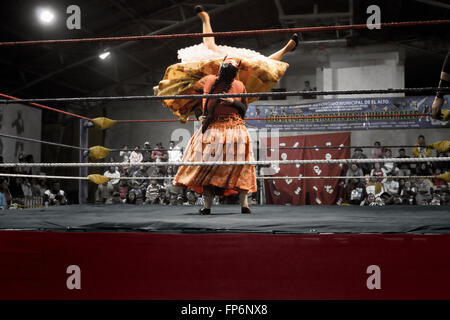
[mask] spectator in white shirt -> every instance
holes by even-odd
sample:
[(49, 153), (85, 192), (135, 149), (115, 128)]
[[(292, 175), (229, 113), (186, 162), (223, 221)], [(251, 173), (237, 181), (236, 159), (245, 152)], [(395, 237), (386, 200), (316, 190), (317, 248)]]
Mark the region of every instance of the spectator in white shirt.
[(107, 183), (113, 186), (115, 188), (117, 187), (119, 182), (120, 182), (120, 177), (121, 177), (120, 173), (114, 166), (110, 166), (108, 170), (104, 172), (104, 176), (110, 178), (110, 181)]

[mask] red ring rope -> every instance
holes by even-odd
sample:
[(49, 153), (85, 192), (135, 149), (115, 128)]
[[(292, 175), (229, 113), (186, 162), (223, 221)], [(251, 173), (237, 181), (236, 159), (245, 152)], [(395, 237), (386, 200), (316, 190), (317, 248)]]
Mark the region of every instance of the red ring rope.
[[(62, 110), (43, 105), (38, 103), (28, 102), (28, 103), (32, 105), (40, 108), (49, 110), (54, 111), (68, 115), (81, 119), (92, 121), (92, 119), (76, 114), (72, 113)], [(4, 97), (8, 99), (17, 100), (22, 100), (22, 99), (7, 95), (0, 93), (0, 96)]]
[[(354, 24), (352, 25), (324, 26), (275, 29), (253, 30), (224, 32), (202, 33), (177, 34), (155, 35), (132, 36), (110, 37), (86, 38), (70, 39), (48, 40), (19, 41), (5, 42), (0, 42), (0, 47), (24, 45), (33, 45), (40, 44), (44, 45), (55, 44), (82, 43), (110, 42), (143, 40), (160, 39), (194, 38), (211, 37), (249, 36), (255, 35), (279, 33), (299, 33), (325, 31), (347, 30), (356, 29), (367, 29), (367, 24)], [(380, 23), (380, 28), (402, 27), (449, 24), (450, 20), (415, 21)]]
[[(357, 114), (349, 116), (347, 115), (325, 116), (303, 116), (281, 117), (261, 117), (245, 118), (245, 120), (277, 120), (300, 119), (314, 119), (335, 118), (375, 118), (380, 117), (384, 118), (393, 117), (412, 117), (429, 116), (429, 114), (399, 114), (377, 115), (372, 115)], [(181, 120), (175, 119), (140, 119), (136, 120), (117, 120), (117, 123), (130, 123), (149, 122), (153, 123), (158, 122), (178, 122)], [(196, 119), (188, 119), (189, 122), (196, 121)]]

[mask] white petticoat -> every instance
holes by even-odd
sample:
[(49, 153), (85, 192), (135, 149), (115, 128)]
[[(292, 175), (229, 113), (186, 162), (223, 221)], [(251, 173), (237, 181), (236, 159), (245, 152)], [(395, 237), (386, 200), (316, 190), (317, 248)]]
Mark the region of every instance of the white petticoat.
[(180, 59), (182, 63), (203, 61), (208, 60), (224, 58), (227, 54), (229, 57), (233, 57), (245, 59), (255, 58), (264, 59), (269, 59), (261, 54), (253, 50), (220, 45), (217, 46), (217, 51), (210, 50), (207, 46), (202, 43), (200, 44), (188, 47), (178, 50), (178, 59)]

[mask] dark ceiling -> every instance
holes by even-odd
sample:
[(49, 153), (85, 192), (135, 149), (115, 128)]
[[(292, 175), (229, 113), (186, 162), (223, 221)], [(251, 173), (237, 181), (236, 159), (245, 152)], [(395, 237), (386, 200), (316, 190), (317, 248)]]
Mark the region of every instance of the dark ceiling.
[[(21, 47), (0, 47), (0, 64), (2, 72), (0, 79), (0, 92), (24, 98), (39, 97), (64, 97), (127, 94), (130, 86), (154, 86), (169, 64), (177, 61), (176, 53), (179, 48), (197, 43), (199, 39), (169, 40), (156, 40), (129, 42), (53, 45), (40, 45)], [(201, 32), (199, 19), (193, 15), (193, 7), (199, 1), (167, 0), (44, 0), (40, 1), (18, 0), (2, 0), (0, 6), (2, 19), (0, 41), (79, 38), (153, 34)], [(315, 1), (311, 0), (296, 1), (280, 0), (213, 0), (202, 2), (214, 18), (214, 31), (248, 30), (252, 29), (334, 24), (365, 23), (367, 16), (366, 9), (369, 5), (378, 4), (381, 8), (383, 22), (398, 21), (450, 19), (448, 2), (433, 0), (360, 0)], [(438, 68), (450, 44), (448, 25), (441, 26), (405, 28), (394, 32), (388, 29), (377, 32), (360, 31), (349, 34), (324, 33), (304, 34), (305, 41), (349, 36), (349, 45), (383, 42), (395, 43), (407, 49), (406, 66), (407, 86), (420, 85), (423, 78), (411, 76), (416, 72), (408, 72), (408, 64), (424, 71), (431, 65)], [(287, 37), (284, 35), (256, 36), (250, 39), (231, 39), (232, 43), (258, 50)], [(81, 30), (67, 30), (66, 25), (66, 7), (73, 3), (81, 8)], [(57, 14), (57, 22), (51, 26), (43, 26), (37, 22), (35, 9), (43, 6), (53, 8)], [(350, 3), (353, 11), (349, 17), (310, 16), (306, 19), (289, 19), (296, 15), (313, 13), (315, 3), (319, 13), (347, 12)], [(98, 58), (98, 53), (107, 48), (111, 50), (113, 58), (103, 61)]]

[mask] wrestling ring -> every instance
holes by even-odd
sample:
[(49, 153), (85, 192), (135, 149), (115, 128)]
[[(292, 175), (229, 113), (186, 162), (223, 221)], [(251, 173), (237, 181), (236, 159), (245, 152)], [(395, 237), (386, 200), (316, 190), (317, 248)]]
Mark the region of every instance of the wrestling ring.
[[(277, 299), (449, 299), (450, 235), (450, 206), (358, 206), (315, 205), (307, 206), (285, 205), (266, 205), (261, 203), (252, 206), (254, 212), (250, 215), (237, 214), (237, 206), (229, 205), (214, 206), (213, 214), (204, 217), (198, 214), (198, 206), (124, 205), (99, 205), (85, 204), (49, 207), (38, 206), (24, 210), (5, 210), (0, 212), (0, 253), (1, 299), (142, 299), (153, 300), (176, 299), (232, 299), (236, 300)], [(276, 92), (233, 94), (56, 98), (22, 99), (1, 93), (0, 104), (23, 103), (76, 118), (91, 126), (106, 130), (115, 125), (146, 123), (162, 124), (179, 120), (91, 118), (42, 104), (48, 102), (122, 101), (243, 97), (264, 97), (314, 95), (344, 95), (365, 94), (450, 92), (450, 87), (428, 87), (424, 88)], [(324, 157), (312, 159), (287, 158), (283, 149), (293, 152), (312, 151), (325, 152), (370, 148), (374, 146), (329, 145), (297, 146), (260, 146), (261, 150), (279, 151), (273, 159), (252, 161), (144, 162), (138, 164), (143, 167), (241, 165), (254, 165), (258, 168), (278, 168), (284, 166), (332, 166), (340, 169), (351, 164), (372, 164), (378, 162), (401, 163), (437, 163), (450, 161), (450, 157), (362, 159)], [(74, 180), (101, 185), (111, 180), (100, 174), (88, 174), (88, 169), (131, 166), (122, 162), (100, 162), (107, 156), (124, 150), (98, 146), (74, 146), (0, 133), (1, 137), (79, 150), (80, 163), (1, 163), (0, 168), (48, 168), (69, 167), (80, 168), (80, 176), (67, 176), (0, 173), (0, 177)], [(0, 48), (9, 46), (42, 45), (181, 38), (188, 37), (227, 36), (357, 29), (366, 28), (366, 25), (336, 26), (192, 34), (11, 42), (0, 42)], [(303, 183), (316, 180), (337, 181), (348, 178), (342, 175), (262, 175), (258, 169), (258, 183), (294, 180)], [(310, 120), (383, 117), (382, 115), (356, 114), (352, 115), (319, 116), (249, 117), (245, 121), (290, 120)], [(66, 289), (67, 266), (78, 265), (86, 276), (81, 290)], [(383, 290), (371, 290), (366, 286), (367, 268), (375, 264), (383, 271)], [(386, 176), (385, 179), (435, 179), (450, 180), (450, 172), (439, 175), (408, 175)], [(449, 24), (450, 20), (382, 24), (385, 28), (441, 24)], [(416, 113), (388, 113), (386, 119), (426, 117), (430, 114)], [(448, 152), (450, 141), (438, 141), (428, 147)], [(151, 177), (123, 177), (119, 179), (162, 179)], [(108, 282), (108, 274), (116, 277), (114, 285)], [(391, 145), (392, 148), (416, 146)], [(367, 179), (365, 175), (351, 178)]]

